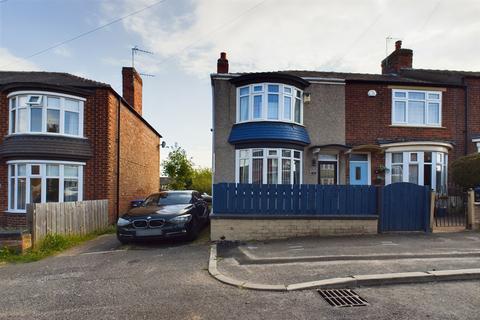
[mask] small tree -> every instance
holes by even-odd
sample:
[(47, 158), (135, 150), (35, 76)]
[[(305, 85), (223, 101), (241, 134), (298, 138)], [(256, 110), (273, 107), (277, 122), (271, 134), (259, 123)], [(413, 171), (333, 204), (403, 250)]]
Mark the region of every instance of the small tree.
[(465, 189), (480, 186), (480, 153), (476, 153), (458, 158), (457, 160), (453, 162), (451, 167), (453, 180), (460, 186)]
[(202, 168), (198, 169), (195, 169), (193, 174), (193, 178), (192, 189), (196, 190), (202, 193), (204, 193), (211, 194), (212, 190), (212, 170), (209, 168)]
[(169, 154), (167, 160), (163, 161), (163, 173), (172, 179), (170, 186), (172, 189), (183, 190), (191, 188), (193, 176), (193, 164), (191, 160), (187, 157), (186, 151), (176, 144), (175, 145), (172, 150)]

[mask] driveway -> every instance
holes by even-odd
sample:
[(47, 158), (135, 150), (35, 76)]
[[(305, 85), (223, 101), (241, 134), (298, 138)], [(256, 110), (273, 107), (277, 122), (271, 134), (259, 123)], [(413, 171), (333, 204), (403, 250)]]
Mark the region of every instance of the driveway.
[(243, 290), (219, 283), (208, 274), (209, 242), (204, 240), (193, 243), (159, 243), (147, 245), (120, 246), (113, 235), (105, 235), (61, 255), (30, 264), (8, 265), (0, 267), (0, 319), (223, 319), (414, 319), (478, 319), (480, 304), (480, 282), (458, 282), (367, 288), (355, 290), (371, 304), (365, 307), (335, 309), (322, 300), (315, 290), (284, 293)]

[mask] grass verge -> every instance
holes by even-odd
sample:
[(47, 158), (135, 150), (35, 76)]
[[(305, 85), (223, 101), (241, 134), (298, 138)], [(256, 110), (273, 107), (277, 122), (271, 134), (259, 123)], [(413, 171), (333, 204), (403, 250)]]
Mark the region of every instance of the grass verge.
[(112, 226), (105, 229), (84, 235), (67, 235), (51, 234), (47, 235), (37, 248), (33, 249), (30, 249), (23, 253), (19, 253), (7, 248), (0, 249), (0, 263), (23, 263), (36, 261), (63, 251), (104, 234), (114, 233), (116, 227)]

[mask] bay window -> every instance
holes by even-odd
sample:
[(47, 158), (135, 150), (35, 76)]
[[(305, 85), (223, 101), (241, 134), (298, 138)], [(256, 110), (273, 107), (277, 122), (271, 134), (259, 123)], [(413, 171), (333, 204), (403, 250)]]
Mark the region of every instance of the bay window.
[(83, 163), (58, 162), (50, 161), (31, 161), (8, 161), (8, 168), (9, 182), (8, 186), (9, 190), (8, 195), (9, 212), (25, 212), (27, 204), (32, 203), (61, 202), (82, 201)]
[(263, 83), (261, 84), (254, 84), (237, 88), (237, 122), (258, 121), (278, 121), (291, 122), (301, 124), (303, 123), (303, 92), (295, 87), (282, 84)]
[(386, 165), (387, 169), (386, 178), (386, 184), (402, 182), (408, 182), (421, 185), (429, 186), (438, 192), (445, 193), (447, 190), (447, 165), (448, 153), (437, 151), (419, 151), (413, 150), (411, 151), (398, 151), (386, 153)]
[(300, 184), (302, 179), (302, 151), (290, 149), (254, 148), (256, 149), (244, 149), (236, 150), (236, 176), (237, 174), (236, 182), (241, 183), (266, 184)]
[(441, 126), (441, 115), (442, 105), (441, 101), (442, 95), (440, 91), (401, 90), (395, 88), (392, 92), (392, 124), (397, 125), (422, 126)]
[(45, 92), (40, 92), (37, 94), (31, 94), (28, 92), (15, 92), (9, 95), (10, 118), (9, 134), (16, 134), (34, 133), (39, 134), (55, 134), (79, 137), (83, 137), (83, 121), (84, 103), (85, 99), (68, 95)]

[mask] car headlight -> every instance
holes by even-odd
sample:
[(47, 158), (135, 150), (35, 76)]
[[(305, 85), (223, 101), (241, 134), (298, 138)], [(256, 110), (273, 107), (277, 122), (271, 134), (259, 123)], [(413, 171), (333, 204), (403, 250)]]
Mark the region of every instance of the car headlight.
[(176, 223), (185, 223), (191, 220), (191, 215), (189, 214), (187, 214), (185, 215), (178, 216), (169, 220), (169, 222)]
[(119, 218), (117, 222), (117, 226), (122, 227), (130, 224), (131, 222), (128, 220), (123, 218)]

